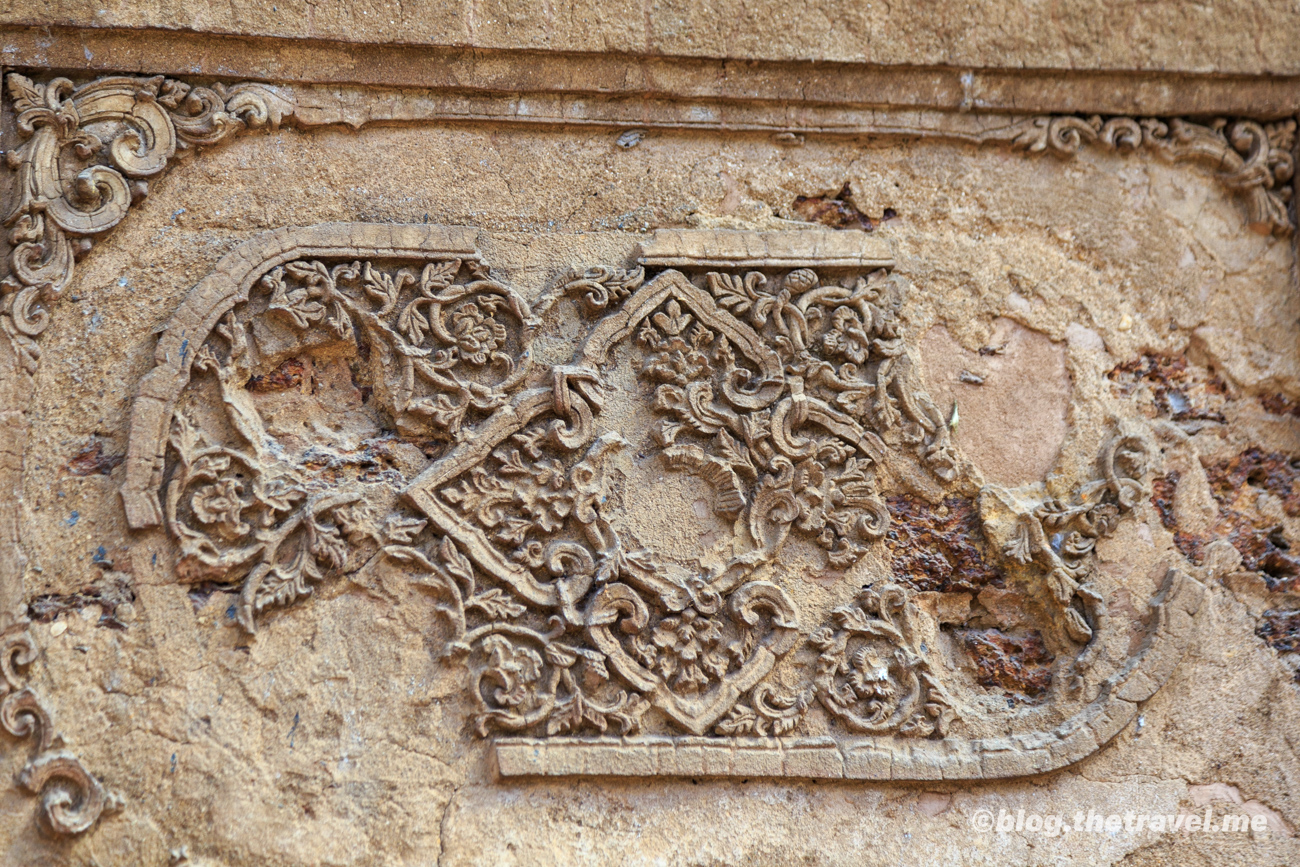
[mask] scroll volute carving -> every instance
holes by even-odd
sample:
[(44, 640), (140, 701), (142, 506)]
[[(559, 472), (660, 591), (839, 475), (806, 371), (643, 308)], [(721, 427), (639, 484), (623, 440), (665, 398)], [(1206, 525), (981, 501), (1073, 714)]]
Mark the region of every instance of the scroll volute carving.
[(1035, 117), (983, 134), (979, 140), (1009, 143), (1013, 148), (1070, 157), (1089, 146), (1122, 154), (1146, 150), (1169, 162), (1200, 163), (1217, 172), (1218, 181), (1245, 201), (1248, 228), (1260, 234), (1291, 235), (1295, 226), (1291, 214), (1295, 165), (1296, 121), (1292, 119), (1263, 124), (1249, 119), (1230, 120), (1219, 118), (1205, 125), (1180, 118), (1082, 117), (1064, 115)]
[(51, 715), (38, 695), (29, 684), (26, 672), (39, 656), (26, 623), (19, 623), (0, 633), (0, 727), (11, 736), (31, 741), (34, 747), (32, 757), (18, 774), (17, 783), (42, 801), (38, 819), (44, 831), (55, 836), (75, 835), (87, 831), (105, 814), (121, 810), (122, 798), (104, 786), (72, 752), (60, 748)]
[[(13, 172), (3, 218), (6, 231), (5, 260), (0, 276), (0, 327), (9, 351), (0, 350), (0, 415), (6, 416), (6, 441), (14, 456), (0, 470), (6, 490), (20, 489), (21, 447), (26, 435), (26, 404), (40, 360), (39, 338), (50, 325), (50, 311), (71, 282), (76, 261), (89, 250), (94, 240), (120, 223), (172, 160), (203, 145), (217, 144), (244, 129), (278, 124), (294, 110), (291, 101), (275, 88), (259, 84), (195, 86), (164, 78), (106, 77), (80, 85), (60, 76), (42, 84), (13, 72), (5, 80), (14, 115), (17, 145), (5, 153), (6, 166)], [(30, 636), (20, 624), (4, 638), (5, 679), (0, 724), (14, 736), (38, 738), (38, 752), (19, 775), (18, 784), (42, 798), (41, 825), (54, 835), (83, 833), (119, 803), (72, 753), (54, 748), (50, 716), (39, 696), (17, 676), (22, 666), (31, 663)], [(25, 562), (17, 529), (11, 529), (0, 567), (0, 583), (8, 584), (9, 598), (20, 598)], [(22, 524), (20, 503), (15, 496), (0, 505), (4, 525), (18, 529)]]
[(149, 180), (160, 175), (173, 159), (200, 146), (216, 144), (245, 129), (278, 124), (294, 110), (291, 102), (271, 86), (250, 83), (197, 87), (168, 78), (108, 77), (79, 86), (64, 77), (38, 84), (18, 73), (5, 77), (21, 144), (6, 154), (7, 166), (16, 173), (12, 199), (3, 218), (10, 244), (6, 275), (0, 283), (0, 324), (30, 374), (40, 359), (36, 340), (49, 324), (48, 309), (71, 282), (75, 261), (89, 251), (94, 239), (119, 224), (135, 202), (147, 195)]

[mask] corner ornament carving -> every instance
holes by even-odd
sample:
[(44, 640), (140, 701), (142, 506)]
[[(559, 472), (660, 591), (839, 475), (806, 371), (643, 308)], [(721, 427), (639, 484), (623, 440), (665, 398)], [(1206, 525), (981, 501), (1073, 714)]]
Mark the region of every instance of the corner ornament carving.
[(1291, 119), (1271, 123), (1218, 119), (1204, 125), (1181, 119), (1115, 117), (1103, 120), (1100, 116), (1036, 116), (980, 135), (978, 141), (1010, 145), (1014, 149), (1069, 158), (1089, 147), (1122, 154), (1147, 151), (1169, 162), (1201, 163), (1215, 170), (1218, 181), (1241, 198), (1246, 208), (1248, 228), (1260, 234), (1290, 235), (1295, 229), (1291, 211), (1295, 165), (1296, 121)]
[(0, 324), (28, 373), (34, 373), (40, 355), (36, 340), (49, 324), (49, 309), (72, 279), (75, 262), (88, 252), (96, 238), (121, 223), (133, 205), (147, 195), (149, 180), (162, 174), (172, 160), (199, 147), (217, 144), (248, 128), (277, 127), (293, 110), (293, 104), (274, 88), (258, 83), (197, 86), (162, 77), (104, 77), (78, 87), (64, 77), (41, 84), (13, 72), (6, 79), (22, 144), (5, 155), (8, 167), (17, 173), (15, 197), (4, 221), (11, 246), (7, 274), (0, 283)]
[[(223, 584), (238, 594), (237, 621), (251, 634), (342, 574), (363, 585), (381, 573), (412, 583), (436, 610), (445, 660), (463, 670), (473, 729), (493, 734), (501, 774), (761, 775), (871, 779), (966, 779), (1042, 773), (1082, 759), (1110, 740), (1169, 676), (1190, 641), (1203, 585), (1175, 569), (1152, 599), (1148, 633), (1134, 645), (1105, 614), (1113, 580), (1096, 567), (1095, 546), (1143, 505), (1149, 446), (1142, 431), (1119, 430), (1101, 449), (1097, 477), (1064, 495), (983, 485), (950, 439), (951, 422), (925, 392), (899, 311), (905, 286), (891, 275), (887, 247), (861, 233), (658, 232), (633, 264), (594, 265), (561, 275), (531, 304), (483, 263), (469, 228), (343, 224), (273, 232), (240, 247), (193, 289), (163, 334), (134, 404), (123, 503), (134, 531), (164, 531), (176, 545), (175, 581)], [(880, 559), (907, 521), (896, 513), (899, 480), (972, 514), (988, 579), (1022, 593), (1056, 659), (1050, 697), (1025, 714), (978, 691), (938, 617), (920, 601), (918, 578)], [(369, 451), (407, 449), (407, 471), (339, 473), (356, 455), (328, 438), (282, 439), (262, 412), (257, 385), (315, 356), (348, 366), (384, 433), (367, 441)], [(705, 491), (721, 535), (692, 553), (663, 550), (633, 506), (638, 471), (688, 476)], [(829, 603), (810, 604), (800, 586), (813, 572), (835, 587)]]

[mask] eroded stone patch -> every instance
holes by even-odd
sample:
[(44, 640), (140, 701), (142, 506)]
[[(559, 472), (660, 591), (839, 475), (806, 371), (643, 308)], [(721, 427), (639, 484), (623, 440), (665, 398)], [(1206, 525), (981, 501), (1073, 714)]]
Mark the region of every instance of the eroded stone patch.
[(1265, 491), (1281, 499), (1284, 512), (1293, 518), (1300, 515), (1300, 458), (1275, 452), (1269, 453), (1257, 448), (1251, 448), (1228, 460), (1207, 466), (1207, 472), (1215, 497), (1223, 504), (1239, 504), (1243, 497), (1250, 497), (1252, 487), (1256, 495), (1261, 491)]
[(935, 506), (909, 494), (886, 497), (891, 519), (890, 527), (885, 536), (885, 545), (892, 558), (892, 575), (923, 591), (978, 591), (987, 586), (1003, 587), (1004, 575), (989, 553), (977, 507), (971, 499), (951, 496)]
[(1290, 398), (1281, 394), (1267, 394), (1258, 396), (1259, 403), (1266, 411), (1275, 415), (1300, 418), (1300, 400)]
[(97, 625), (125, 630), (134, 613), (135, 592), (131, 586), (129, 574), (113, 571), (107, 571), (81, 590), (68, 594), (44, 594), (36, 597), (28, 604), (28, 616), (34, 621), (40, 623), (54, 623), (59, 617), (81, 611), (90, 606), (97, 606), (101, 612)]
[(1194, 534), (1180, 530), (1173, 511), (1173, 502), (1181, 476), (1176, 471), (1154, 479), (1151, 501), (1166, 529), (1173, 531), (1175, 545), (1185, 557), (1198, 564), (1203, 561), (1206, 547), (1217, 538), (1226, 538), (1241, 555), (1243, 569), (1260, 572), (1272, 592), (1288, 592), (1300, 588), (1300, 560), (1292, 551), (1292, 542), (1288, 536), (1284, 521), (1300, 514), (1300, 460), (1280, 453), (1267, 453), (1252, 447), (1230, 458), (1207, 464), (1205, 470), (1218, 511), (1217, 520), (1208, 533)]
[[(853, 202), (851, 188), (846, 184), (836, 196), (799, 196), (794, 199), (792, 210), (801, 219), (838, 229), (854, 229), (866, 231), (873, 231), (879, 223), (862, 212)], [(894, 216), (892, 209), (887, 209), (885, 220)]]
[(71, 475), (81, 477), (96, 475), (107, 475), (124, 461), (124, 456), (120, 454), (105, 454), (104, 443), (100, 438), (93, 438), (67, 463), (67, 469)]
[(1191, 364), (1186, 356), (1150, 352), (1115, 366), (1107, 375), (1118, 395), (1135, 398), (1151, 415), (1158, 415), (1183, 423), (1209, 422), (1222, 423), (1226, 420), (1223, 411), (1229, 399), (1229, 387), (1213, 368), (1203, 369)]
[[(1212, 464), (1206, 468), (1213, 494), (1220, 507), (1220, 519), (1212, 537), (1226, 537), (1242, 555), (1243, 568), (1261, 573), (1272, 592), (1300, 591), (1300, 560), (1292, 552), (1282, 516), (1300, 516), (1300, 460), (1276, 453), (1268, 453), (1252, 448), (1230, 459)], [(1209, 539), (1183, 543), (1193, 557), (1199, 558), (1201, 546)]]
[(1300, 610), (1287, 610), (1269, 609), (1264, 612), (1255, 633), (1286, 659), (1288, 655), (1294, 666), (1294, 680), (1300, 684)]
[[(941, 324), (929, 330), (921, 342), (920, 353), (926, 367), (929, 386), (937, 405), (950, 414), (955, 402), (959, 419), (953, 439), (992, 483), (1014, 485), (1043, 480), (1055, 465), (1067, 433), (1066, 415), (1072, 388), (1065, 362), (1065, 346), (1007, 319), (998, 319), (985, 346), (974, 352), (964, 349)], [(1007, 418), (1016, 418), (1016, 425), (1007, 425)]]
[(1010, 633), (995, 628), (958, 630), (957, 634), (974, 664), (977, 682), (982, 686), (1000, 689), (1024, 698), (1035, 699), (1042, 696), (1049, 688), (1052, 680), (1051, 664), (1055, 657), (1047, 650), (1039, 632), (1035, 630)]
[(272, 371), (264, 375), (253, 375), (244, 386), (250, 391), (258, 393), (267, 393), (300, 388), (308, 372), (308, 363), (299, 358), (290, 358), (282, 363)]

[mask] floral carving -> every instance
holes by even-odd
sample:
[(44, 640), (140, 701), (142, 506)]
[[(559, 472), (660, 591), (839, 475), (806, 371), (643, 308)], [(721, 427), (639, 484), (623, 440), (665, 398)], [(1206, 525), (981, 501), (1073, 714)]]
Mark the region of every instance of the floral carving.
[(244, 487), (240, 482), (229, 478), (223, 478), (214, 483), (202, 487), (194, 494), (190, 504), (196, 516), (202, 523), (216, 526), (219, 533), (224, 539), (233, 540), (249, 532), (251, 528), (239, 519), (246, 504), (240, 495)]
[(108, 77), (79, 86), (64, 77), (38, 84), (15, 72), (5, 77), (22, 144), (5, 155), (9, 168), (17, 172), (16, 197), (4, 219), (12, 246), (8, 261), (8, 273), (0, 283), (0, 328), (10, 340), (28, 373), (34, 373), (40, 355), (36, 340), (49, 324), (48, 307), (56, 302), (72, 278), (74, 262), (89, 250), (94, 238), (119, 224), (133, 204), (148, 194), (148, 180), (161, 174), (171, 160), (200, 146), (214, 145), (250, 127), (277, 126), (294, 111), (294, 106), (274, 88), (254, 83), (200, 87), (160, 76), (150, 78)]
[[(608, 681), (609, 675), (600, 653), (555, 641), (555, 637), (520, 628), (513, 630), (496, 629), (483, 635), (470, 645), (473, 693), (480, 708), (475, 725), (482, 736), (493, 726), (509, 730), (524, 730), (544, 720), (546, 735), (575, 733), (589, 726), (602, 734), (615, 724), (620, 735), (635, 733), (649, 704), (640, 696), (618, 689), (607, 702), (592, 696), (579, 685), (577, 678), (586, 675), (586, 680)], [(474, 661), (474, 655), (485, 657), (481, 663)]]
[(546, 438), (548, 431), (546, 425), (538, 425), (514, 435), (507, 444), (494, 451), (490, 461), (475, 468), (455, 486), (443, 491), (443, 496), (467, 514), (472, 514), (479, 525), (489, 530), (495, 539), (518, 548), (517, 558), (534, 560), (540, 556), (533, 547), (560, 529), (573, 511), (576, 493), (570, 483), (568, 468), (555, 458), (542, 453), (537, 446)]
[(486, 315), (475, 302), (462, 303), (452, 314), (452, 333), (461, 356), (471, 365), (481, 366), (487, 363), (489, 359), (504, 342), (506, 337), (506, 329), (491, 316), (496, 303), (489, 300), (484, 303), (488, 310)]
[[(266, 608), (292, 604), (332, 577), (374, 562), (398, 571), (430, 601), (445, 634), (445, 658), (466, 671), (475, 731), (557, 736), (672, 731), (756, 738), (797, 734), (815, 713), (858, 735), (944, 739), (959, 712), (946, 687), (943, 654), (920, 639), (924, 617), (901, 582), (876, 581), (822, 624), (806, 624), (793, 595), (781, 586), (782, 551), (796, 537), (818, 549), (831, 576), (855, 569), (884, 539), (892, 517), (879, 480), (886, 461), (943, 490), (971, 486), (944, 417), (922, 388), (898, 317), (899, 287), (887, 272), (765, 267), (746, 271), (594, 268), (567, 277), (530, 307), (468, 251), (411, 264), (346, 257), (295, 258), (269, 268), (193, 350), (190, 386), (207, 397), (175, 406), (164, 483), (166, 524), (180, 546), (179, 577), (240, 587), (239, 622), (251, 631)], [(321, 475), (315, 464), (291, 458), (263, 423), (252, 389), (285, 359), (315, 352), (349, 359), (354, 382), (430, 462), (397, 490), (365, 480)], [(1070, 503), (1049, 500), (1015, 513), (1011, 537), (996, 536), (1002, 555), (1050, 598), (1060, 627), (1077, 644), (1080, 672), (1102, 612), (1091, 605), (1093, 546), (1141, 499), (1141, 439), (1123, 435), (1102, 455), (1103, 480), (1081, 488)], [(694, 474), (712, 490), (712, 509), (734, 533), (693, 560), (656, 551), (623, 516), (632, 461), (658, 462), (665, 472)], [(640, 402), (655, 420), (650, 437), (635, 447), (607, 418), (614, 364), (631, 368), (618, 400)], [(533, 337), (563, 317), (574, 317), (587, 336), (566, 363), (537, 364)]]
[(749, 735), (761, 737), (786, 735), (797, 729), (808, 707), (812, 691), (806, 690), (799, 694), (789, 695), (778, 693), (774, 687), (767, 683), (761, 683), (752, 690), (748, 704), (739, 700), (724, 719), (714, 727), (718, 734), (728, 736)]
[[(166, 489), (167, 524), (182, 548), (177, 572), (185, 581), (241, 582), (240, 623), (253, 632), (257, 614), (271, 606), (285, 606), (310, 593), (312, 586), (343, 569), (356, 552), (348, 537), (360, 537), (353, 508), (364, 498), (364, 485), (325, 487), (281, 455), (266, 431), (247, 387), (273, 344), (366, 344), (372, 353), (375, 393), (401, 429), (436, 439), (457, 439), (467, 416), (499, 406), (508, 387), (526, 371), (527, 310), (511, 291), (491, 280), (480, 264), (452, 259), (427, 264), (419, 278), (409, 268), (390, 273), (361, 262), (328, 265), (318, 260), (293, 261), (273, 269), (260, 280), (252, 301), (228, 313), (193, 357), (193, 373), (215, 379), (235, 443), (218, 443), (181, 411), (175, 416), (170, 444), (177, 461)], [(499, 321), (513, 317), (513, 332)], [(390, 539), (407, 532), (390, 528)]]
[[(791, 533), (803, 533), (825, 549), (832, 568), (850, 569), (882, 534), (890, 519), (874, 477), (881, 451), (905, 443), (944, 482), (961, 474), (945, 419), (919, 387), (889, 304), (881, 302), (884, 274), (827, 284), (813, 268), (692, 276), (723, 310), (755, 331), (778, 360), (776, 374), (682, 302), (671, 299), (649, 319), (644, 373), (664, 391), (656, 409), (679, 428), (663, 428), (666, 466), (700, 474), (714, 487), (716, 511), (741, 518), (753, 545), (723, 572), (665, 584), (646, 577), (659, 566), (654, 555), (617, 536), (600, 507), (600, 472), (581, 453), (600, 408), (600, 379), (588, 366), (554, 373), (553, 412), (534, 431), (556, 450), (531, 459), (523, 471), (533, 492), (512, 503), (529, 527), (507, 522), (508, 560), (552, 590), (565, 629), (541, 644), (541, 664), (530, 681), (523, 639), (514, 658), (494, 644), (486, 670), (519, 671), (502, 696), (514, 699), (525, 682), (538, 691), (548, 734), (637, 723), (655, 686), (596, 697), (582, 689), (601, 670), (618, 679), (582, 642), (593, 597), (620, 582), (646, 597), (649, 645), (677, 666), (667, 690), (696, 695), (745, 667), (728, 643), (745, 620), (704, 614), (682, 601), (715, 593), (724, 607)], [(51, 309), (71, 282), (75, 263), (144, 196), (172, 159), (254, 127), (277, 126), (296, 109), (281, 90), (257, 83), (202, 87), (164, 78), (110, 77), (79, 85), (61, 77), (42, 84), (13, 73), (6, 78), (21, 143), (5, 156), (18, 177), (5, 222), (11, 247), (0, 291), (0, 325), (23, 372), (35, 374)], [(376, 376), (374, 389), (403, 435), (457, 444), (508, 408), (530, 381), (527, 340), (545, 306), (531, 310), (475, 263), (449, 258), (409, 272), (362, 263), (292, 262), (270, 278), (254, 315), (278, 320), (310, 341), (353, 341), (373, 348), (391, 376)], [(331, 575), (350, 570), (375, 547), (416, 549), (425, 519), (394, 515), (380, 529), (363, 518), (366, 496), (354, 486), (331, 492), (265, 447), (266, 435), (236, 392), (250, 365), (236, 356), (237, 331), (253, 327), (243, 311), (194, 356), (198, 378), (218, 380), (233, 436), (219, 437), (181, 412), (173, 425), (167, 525), (182, 544), (181, 576), (241, 585), (240, 620), (249, 630), (267, 606), (290, 604)], [(1245, 201), (1252, 229), (1289, 233), (1295, 123), (1065, 117), (1033, 118), (981, 138), (1067, 157), (1088, 146), (1121, 152), (1144, 149), (1171, 160), (1202, 162)], [(1113, 454), (1105, 488), (1083, 486), (1069, 502), (1044, 501), (1021, 526), (1005, 554), (1038, 570), (1070, 637), (1086, 647), (1105, 614), (1091, 580), (1093, 547), (1133, 506), (1129, 482), (1141, 486), (1132, 443)], [(42, 794), (44, 823), (57, 834), (85, 831), (114, 801), (72, 755), (46, 749), (22, 772), (21, 785)], [(733, 700), (718, 733), (791, 732), (808, 706), (806, 692), (789, 697), (760, 681)], [(571, 276), (563, 288), (593, 316), (629, 302), (647, 282), (646, 270), (598, 267)], [(462, 597), (461, 612), (505, 623), (544, 607), (501, 586)], [(49, 721), (35, 695), (7, 680), (2, 720), (12, 735), (45, 737)], [(857, 653), (844, 674), (858, 701), (889, 701), (891, 663)], [(794, 615), (769, 631), (784, 636)]]
[[(478, 591), (477, 570), (449, 538), (429, 542), (436, 555), (408, 544), (388, 544), (382, 553), (416, 574), (414, 582), (429, 592), (438, 608), (452, 624), (452, 636), (447, 645), (448, 655), (462, 661), (470, 671), (471, 688), (477, 707), (475, 727), (484, 736), (491, 727), (519, 732), (541, 724), (547, 734), (576, 732), (588, 727), (604, 732), (613, 723), (623, 735), (636, 731), (648, 705), (643, 698), (612, 685), (604, 654), (576, 643), (560, 641), (566, 630), (560, 618), (552, 618), (545, 633), (518, 622), (528, 609), (513, 593), (498, 587)], [(485, 624), (471, 629), (467, 625), (471, 611)], [(422, 520), (412, 535), (417, 537), (425, 524)]]
[(629, 576), (629, 582), (609, 584), (596, 594), (587, 612), (587, 632), (594, 646), (607, 656), (613, 668), (634, 687), (650, 696), (652, 703), (677, 725), (697, 734), (703, 733), (734, 707), (738, 698), (766, 676), (778, 659), (792, 649), (797, 639), (798, 613), (790, 597), (776, 585), (758, 580), (745, 583), (725, 595), (697, 580), (683, 588), (690, 600), (682, 610), (673, 609), (681, 601), (668, 594), (656, 594), (646, 576)]
[(905, 737), (942, 737), (954, 715), (953, 704), (933, 670), (914, 631), (915, 607), (900, 587), (891, 584), (879, 589), (865, 588), (854, 605), (838, 607), (832, 612), (836, 625), (819, 629), (809, 640), (819, 651), (815, 689), (818, 700), (851, 731), (872, 734), (892, 732)]
[(1060, 612), (1068, 634), (1077, 642), (1087, 643), (1095, 631), (1075, 604), (1077, 599), (1094, 621), (1102, 616), (1103, 598), (1090, 582), (1096, 570), (1092, 556), (1097, 540), (1113, 532), (1122, 516), (1139, 504), (1145, 496), (1142, 479), (1147, 470), (1148, 446), (1142, 438), (1134, 435), (1120, 435), (1106, 443), (1101, 459), (1103, 479), (1078, 488), (1071, 503), (1049, 498), (1028, 514), (1022, 514), (1005, 549), (1008, 557), (1022, 564), (1036, 563), (1043, 568), (1050, 597)]
[(716, 680), (726, 674), (727, 662), (718, 647), (723, 638), (720, 623), (707, 616), (702, 616), (693, 608), (688, 608), (676, 616), (666, 617), (657, 624), (651, 634), (650, 646), (642, 645), (637, 648), (637, 654), (641, 661), (671, 684), (673, 689), (686, 693), (699, 692), (712, 680)]
[[(454, 439), (468, 417), (500, 407), (506, 393), (527, 374), (526, 334), (534, 322), (517, 295), (489, 277), (487, 269), (477, 262), (451, 259), (426, 265), (418, 279), (410, 269), (400, 269), (394, 274), (384, 273), (366, 261), (329, 266), (319, 261), (292, 262), (263, 276), (260, 286), (271, 293), (266, 313), (275, 313), (299, 332), (319, 330), (340, 340), (351, 339), (359, 328), (365, 342), (380, 353), (381, 362), (393, 373), (377, 378), (376, 389), (401, 430)], [(454, 282), (463, 271), (468, 275), (463, 282)], [(513, 340), (513, 353), (505, 345)]]
[(241, 448), (215, 444), (182, 413), (175, 418), (170, 443), (178, 459), (166, 496), (168, 526), (181, 545), (178, 573), (185, 581), (228, 581), (237, 575), (245, 578), (238, 612), (240, 621), (251, 632), (255, 627), (255, 614), (270, 605), (285, 605), (309, 593), (311, 585), (342, 566), (347, 555), (337, 510), (359, 498), (355, 492), (309, 491), (297, 469), (274, 456), (259, 416), (243, 386), (249, 379), (249, 346), (243, 325), (232, 313), (216, 331), (229, 346), (228, 359), (221, 361), (210, 344), (200, 348), (194, 361), (195, 370), (213, 374), (218, 381), (223, 402), (243, 443)]
[(849, 307), (838, 307), (832, 315), (832, 326), (823, 339), (823, 346), (828, 355), (855, 363), (860, 365), (866, 360), (870, 346), (863, 322), (858, 312)]
[(665, 417), (658, 436), (670, 465), (702, 474), (718, 490), (717, 511), (732, 515), (748, 507), (751, 532), (757, 545), (778, 548), (791, 527), (809, 533), (828, 553), (831, 567), (849, 568), (888, 529), (888, 510), (876, 491), (873, 464), (886, 453), (885, 436), (916, 444), (918, 456), (943, 481), (954, 479), (957, 467), (944, 418), (913, 379), (911, 361), (897, 333), (896, 319), (886, 307), (884, 272), (857, 279), (852, 288), (834, 284), (825, 287), (812, 269), (796, 269), (777, 282), (756, 271), (738, 277), (710, 271), (704, 281), (715, 301), (753, 326), (774, 350), (783, 388), (766, 387), (780, 399), (759, 398), (735, 387), (754, 378), (728, 340), (693, 320), (673, 299), (641, 325), (637, 338), (650, 352), (639, 364), (641, 377), (656, 384), (655, 409)]
[(604, 310), (612, 303), (616, 304), (623, 301), (645, 281), (645, 268), (621, 269), (595, 265), (579, 274), (573, 274), (560, 286), (558, 291), (550, 295), (539, 305), (538, 312), (543, 314), (558, 298), (568, 295), (581, 295), (586, 312), (594, 314)]

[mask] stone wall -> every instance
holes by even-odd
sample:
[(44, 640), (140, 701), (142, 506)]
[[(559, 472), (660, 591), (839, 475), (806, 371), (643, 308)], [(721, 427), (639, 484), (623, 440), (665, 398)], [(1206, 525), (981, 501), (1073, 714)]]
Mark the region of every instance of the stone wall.
[(478, 2), (454, 6), (2, 7), (5, 237), (0, 303), (0, 729), (0, 861), (22, 865), (831, 864), (1290, 864), (1300, 860), (1300, 554), (1300, 319), (1293, 192), (1300, 65), (1290, 4), (894, 8), (864, 4), (509, 8)]

